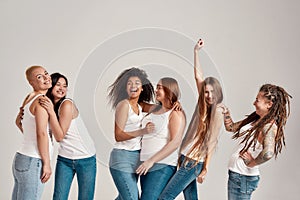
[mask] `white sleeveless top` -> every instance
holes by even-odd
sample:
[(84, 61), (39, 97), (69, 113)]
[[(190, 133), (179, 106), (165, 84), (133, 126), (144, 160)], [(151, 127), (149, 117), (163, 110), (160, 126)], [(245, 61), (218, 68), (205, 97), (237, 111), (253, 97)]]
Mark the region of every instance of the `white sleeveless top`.
[[(243, 175), (252, 176), (256, 176), (260, 174), (258, 165), (253, 167), (249, 167), (244, 163), (243, 159), (239, 157), (240, 149), (241, 151), (244, 146), (244, 143), (242, 143), (237, 146), (229, 161), (228, 168), (232, 171)], [(258, 141), (255, 148), (255, 151), (253, 151), (253, 147), (251, 147), (247, 150), (251, 153), (252, 157), (256, 158), (263, 149), (262, 144), (261, 145)], [(250, 124), (246, 124), (248, 125), (243, 126), (240, 131), (241, 132), (245, 131), (252, 127), (252, 125)], [(244, 138), (242, 137), (241, 137), (240, 141)]]
[[(59, 141), (58, 155), (70, 159), (78, 159), (87, 158), (92, 156), (95, 155), (96, 151), (93, 140), (92, 140), (84, 123), (80, 116), (80, 114), (78, 114), (78, 116), (71, 121), (69, 128), (64, 138), (60, 143)], [(60, 106), (65, 102), (63, 101), (69, 101), (74, 102), (70, 99), (64, 99)], [(59, 107), (58, 113), (60, 113), (60, 109)]]
[[(147, 134), (143, 136), (142, 141), (142, 146), (140, 156), (140, 160), (143, 161), (147, 160), (150, 158), (162, 149), (168, 142), (170, 137), (169, 132), (168, 126), (169, 124), (169, 117), (172, 111), (173, 110), (170, 110), (166, 112), (161, 114), (156, 114), (152, 113), (145, 117), (143, 121), (143, 128), (149, 122), (150, 122), (154, 123), (155, 127), (155, 131), (152, 133)], [(157, 163), (160, 163), (175, 166), (177, 165), (178, 153), (178, 149), (177, 149), (168, 156)]]
[[(23, 141), (21, 145), (21, 148), (16, 152), (18, 152), (24, 155), (36, 158), (41, 158), (38, 148), (37, 141), (37, 134), (35, 116), (31, 113), (29, 109), (33, 102), (36, 98), (42, 95), (43, 94), (38, 94), (24, 106), (24, 113), (22, 121), (23, 133)], [(50, 159), (51, 159), (53, 152), (53, 145), (52, 138), (50, 135), (49, 129), (49, 125), (47, 125), (47, 129), (46, 132), (48, 136), (48, 142)]]
[[(129, 101), (125, 100), (127, 101), (129, 105), (128, 116), (127, 121), (124, 128), (124, 132), (128, 132), (135, 131), (141, 129), (140, 125), (143, 118), (143, 116), (142, 109), (140, 105), (138, 105), (139, 113), (140, 114), (136, 114), (129, 103)], [(117, 142), (114, 144), (114, 148), (119, 149), (130, 150), (132, 151), (141, 149), (141, 136), (139, 136), (125, 141)]]

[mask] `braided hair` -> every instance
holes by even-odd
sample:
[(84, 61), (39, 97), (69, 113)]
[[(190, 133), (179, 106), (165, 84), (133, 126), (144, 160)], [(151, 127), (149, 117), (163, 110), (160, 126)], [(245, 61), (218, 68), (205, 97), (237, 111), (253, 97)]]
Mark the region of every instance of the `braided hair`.
[[(267, 124), (271, 124), (267, 130), (266, 133), (269, 131), (274, 123), (277, 125), (277, 132), (275, 138), (275, 147), (274, 151), (275, 155), (275, 159), (280, 152), (281, 154), (282, 147), (285, 146), (285, 141), (284, 128), (286, 124), (288, 118), (290, 114), (290, 99), (292, 96), (287, 93), (282, 87), (271, 84), (263, 84), (258, 92), (262, 92), (264, 96), (267, 100), (272, 102), (272, 105), (268, 112), (265, 116), (261, 118), (256, 112), (251, 113), (247, 118), (245, 118), (239, 126), (233, 137), (235, 139), (245, 135), (245, 137), (242, 141), (242, 143), (245, 142), (245, 147), (240, 151), (247, 151), (251, 147), (255, 148), (259, 135), (259, 134), (264, 128)], [(252, 128), (241, 133), (239, 132), (242, 127), (247, 124), (252, 122), (256, 122)]]

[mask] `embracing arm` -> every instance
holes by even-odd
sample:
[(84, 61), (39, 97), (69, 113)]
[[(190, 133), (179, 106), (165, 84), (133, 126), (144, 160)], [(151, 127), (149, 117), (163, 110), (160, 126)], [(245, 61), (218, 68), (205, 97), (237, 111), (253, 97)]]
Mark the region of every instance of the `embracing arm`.
[(148, 171), (153, 165), (155, 163), (165, 158), (175, 151), (180, 145), (181, 143), (184, 130), (186, 122), (184, 113), (181, 111), (173, 111), (170, 116), (169, 123), (168, 127), (170, 136), (169, 140), (165, 146), (159, 151), (150, 158), (142, 163), (138, 168), (136, 171), (139, 174), (146, 174)]
[(40, 105), (46, 109), (49, 115), (49, 123), (53, 134), (57, 142), (58, 142), (62, 141), (66, 134), (69, 128), (71, 121), (73, 118), (73, 116), (78, 114), (78, 112), (73, 102), (69, 101), (65, 101), (61, 104), (60, 109), (60, 118), (58, 122), (57, 116), (54, 110), (53, 105), (51, 101), (48, 97), (40, 97), (39, 100)]
[(40, 156), (41, 156), (42, 164), (42, 168), (41, 181), (44, 183), (49, 180), (50, 177), (52, 172), (51, 170), (50, 161), (48, 134), (49, 134), (47, 130), (48, 118), (48, 114), (46, 110), (37, 103), (36, 103), (35, 107), (34, 112), (36, 123), (37, 144)]
[(146, 126), (145, 128), (134, 131), (126, 132), (124, 130), (128, 116), (129, 105), (127, 102), (123, 101), (122, 101), (117, 105), (115, 113), (115, 129), (114, 131), (115, 135), (115, 139), (117, 142), (124, 141), (143, 135), (153, 131), (154, 127), (153, 123), (149, 122)]

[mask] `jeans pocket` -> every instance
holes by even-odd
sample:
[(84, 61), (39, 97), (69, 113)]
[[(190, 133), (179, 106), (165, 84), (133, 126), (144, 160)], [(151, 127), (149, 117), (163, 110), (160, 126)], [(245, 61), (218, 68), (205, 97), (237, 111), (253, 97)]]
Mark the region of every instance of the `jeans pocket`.
[(260, 180), (259, 176), (254, 176), (250, 178), (247, 178), (247, 184), (246, 182), (247, 186), (247, 193), (250, 194), (254, 191), (255, 191), (258, 186), (259, 180)]
[(15, 170), (19, 172), (25, 172), (29, 170), (32, 160), (32, 158), (21, 154), (17, 153), (15, 157)]

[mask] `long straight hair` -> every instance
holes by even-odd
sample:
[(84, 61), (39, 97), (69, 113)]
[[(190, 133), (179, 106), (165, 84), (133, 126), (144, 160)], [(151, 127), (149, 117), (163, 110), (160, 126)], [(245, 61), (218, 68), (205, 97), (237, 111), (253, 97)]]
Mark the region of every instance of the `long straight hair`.
[[(197, 161), (194, 164), (196, 165), (200, 160), (202, 158), (208, 154), (210, 150), (214, 149), (214, 147), (209, 147), (212, 145), (216, 145), (216, 141), (211, 141), (210, 133), (209, 129), (211, 125), (211, 120), (215, 113), (216, 105), (223, 101), (223, 95), (222, 88), (219, 82), (216, 78), (212, 77), (207, 77), (204, 81), (201, 88), (198, 100), (198, 111), (199, 119), (196, 133), (194, 135), (191, 139), (196, 141), (192, 147), (187, 154), (185, 163), (191, 160)], [(211, 105), (207, 103), (205, 96), (205, 89), (207, 85), (211, 85), (213, 88), (213, 92), (214, 104)], [(187, 141), (190, 142), (192, 141)]]

